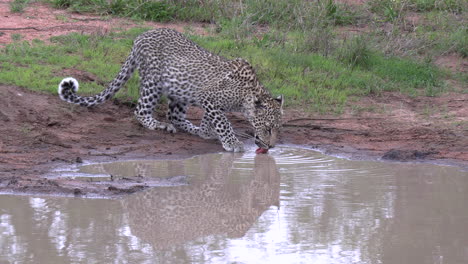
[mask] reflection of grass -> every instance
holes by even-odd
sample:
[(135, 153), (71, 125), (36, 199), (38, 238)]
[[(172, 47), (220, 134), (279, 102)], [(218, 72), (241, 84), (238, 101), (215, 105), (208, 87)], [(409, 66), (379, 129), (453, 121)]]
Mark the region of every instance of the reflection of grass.
[[(366, 67), (351, 67), (336, 58), (295, 50), (295, 43), (279, 44), (275, 38), (265, 38), (260, 41), (255, 38), (240, 41), (219, 35), (210, 37), (190, 36), (193, 40), (209, 50), (229, 58), (242, 57), (251, 62), (256, 69), (261, 81), (274, 94), (284, 94), (288, 105), (299, 105), (307, 109), (322, 112), (341, 112), (350, 95), (361, 96), (386, 90), (399, 91), (414, 95), (426, 93), (427, 86), (441, 89), (441, 75), (435, 67), (396, 57), (386, 57), (377, 52), (370, 53)], [(0, 51), (0, 83), (12, 84), (32, 89), (55, 93), (57, 85), (63, 77), (68, 77), (62, 74), (63, 69), (74, 69), (97, 76), (100, 82), (108, 82), (114, 78), (130, 50), (133, 39), (145, 29), (133, 29), (122, 33), (107, 35), (81, 35), (76, 33), (51, 39), (54, 45), (47, 45), (40, 41), (12, 43)], [(134, 76), (127, 84), (127, 88), (117, 96), (136, 99), (138, 95), (138, 80)], [(82, 82), (80, 93), (96, 93), (104, 88), (95, 82)]]

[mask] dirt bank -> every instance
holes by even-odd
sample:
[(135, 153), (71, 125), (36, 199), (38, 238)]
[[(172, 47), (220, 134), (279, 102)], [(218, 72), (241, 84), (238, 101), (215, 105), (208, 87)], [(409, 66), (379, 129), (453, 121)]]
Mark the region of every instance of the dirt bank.
[[(213, 152), (223, 151), (221, 145), (213, 140), (206, 140), (184, 133), (170, 134), (158, 131), (150, 131), (141, 127), (133, 117), (133, 107), (115, 100), (91, 109), (71, 105), (61, 101), (56, 95), (44, 94), (17, 87), (0, 85), (0, 192), (57, 194), (66, 195), (98, 195), (109, 196), (129, 193), (146, 188), (144, 180), (101, 183), (61, 179), (44, 179), (44, 175), (55, 167), (87, 161), (107, 161), (121, 159), (172, 159)], [(375, 159), (383, 157), (391, 160), (445, 162), (468, 168), (468, 138), (466, 125), (468, 117), (467, 101), (468, 95), (448, 95), (436, 98), (411, 98), (389, 93), (375, 98), (367, 98), (355, 103), (359, 107), (386, 107), (386, 112), (373, 111), (360, 114), (351, 109), (341, 116), (315, 116), (292, 109), (286, 109), (284, 126), (280, 139), (282, 144), (297, 144), (318, 149), (328, 153), (359, 159)], [(248, 130), (248, 124), (239, 116), (233, 115), (229, 116), (237, 130)], [(426, 105), (444, 106), (443, 115), (427, 114)], [(196, 123), (200, 117), (200, 111), (192, 109), (188, 115)], [(158, 112), (158, 119), (165, 119), (163, 109)]]

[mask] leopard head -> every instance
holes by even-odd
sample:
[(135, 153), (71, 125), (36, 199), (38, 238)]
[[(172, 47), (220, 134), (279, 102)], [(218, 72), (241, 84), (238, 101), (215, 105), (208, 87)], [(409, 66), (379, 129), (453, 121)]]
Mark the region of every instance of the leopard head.
[(278, 138), (279, 130), (281, 127), (281, 123), (283, 111), (283, 96), (278, 96), (277, 98), (273, 98), (268, 95), (265, 95), (259, 98), (256, 98), (254, 103), (255, 107), (253, 116), (249, 119), (254, 129), (255, 135), (255, 143), (258, 147), (266, 149), (273, 148), (275, 145)]
[(274, 99), (258, 80), (254, 69), (248, 62), (239, 58), (231, 62), (233, 66), (232, 74), (229, 75), (229, 79), (246, 95), (244, 103), (245, 114), (249, 120), (254, 129), (256, 145), (264, 149), (268, 149), (274, 147), (276, 143), (281, 125), (281, 121), (283, 112), (283, 95)]

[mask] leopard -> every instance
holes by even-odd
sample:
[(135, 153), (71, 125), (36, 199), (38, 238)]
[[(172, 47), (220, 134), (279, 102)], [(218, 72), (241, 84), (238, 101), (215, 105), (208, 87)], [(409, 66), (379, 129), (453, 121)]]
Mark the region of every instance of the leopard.
[[(81, 96), (77, 94), (79, 87), (78, 81), (72, 77), (63, 78), (58, 87), (59, 97), (64, 101), (85, 107), (92, 107), (103, 103), (113, 97), (131, 77), (137, 68), (139, 75), (139, 96), (134, 113), (137, 120), (144, 127), (151, 130), (162, 130), (171, 133), (181, 130), (205, 139), (215, 139), (220, 141), (225, 151), (232, 152), (244, 152), (244, 144), (238, 139), (253, 138), (258, 147), (267, 150), (275, 146), (281, 126), (284, 100), (282, 95), (275, 97), (260, 82), (252, 65), (242, 58), (228, 59), (203, 48), (178, 31), (166, 28), (145, 31), (135, 39), (130, 53), (126, 59), (116, 77), (99, 93), (93, 96)], [(230, 112), (241, 112), (253, 128), (254, 132), (249, 134), (234, 131), (233, 126), (225, 114)], [(166, 97), (168, 104), (167, 118), (169, 122), (158, 121), (153, 116), (156, 106)], [(186, 119), (188, 106), (200, 107), (203, 111), (203, 116), (198, 126)]]

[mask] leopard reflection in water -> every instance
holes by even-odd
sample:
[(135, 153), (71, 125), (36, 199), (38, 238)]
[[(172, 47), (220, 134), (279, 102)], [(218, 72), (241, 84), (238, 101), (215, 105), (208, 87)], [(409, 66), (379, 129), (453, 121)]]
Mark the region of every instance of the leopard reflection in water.
[[(273, 205), (279, 207), (280, 176), (274, 158), (268, 155), (257, 155), (254, 160), (255, 164), (251, 176), (240, 179), (233, 166), (234, 161), (241, 156), (231, 153), (198, 156), (201, 172), (206, 176), (202, 181), (181, 186), (154, 188), (131, 196), (122, 201), (124, 210), (128, 215), (129, 226), (133, 234), (152, 245), (156, 249), (163, 249), (183, 244), (185, 242), (212, 235), (226, 235), (231, 238), (243, 237), (248, 230), (267, 209)], [(220, 158), (214, 160), (216, 156)]]

